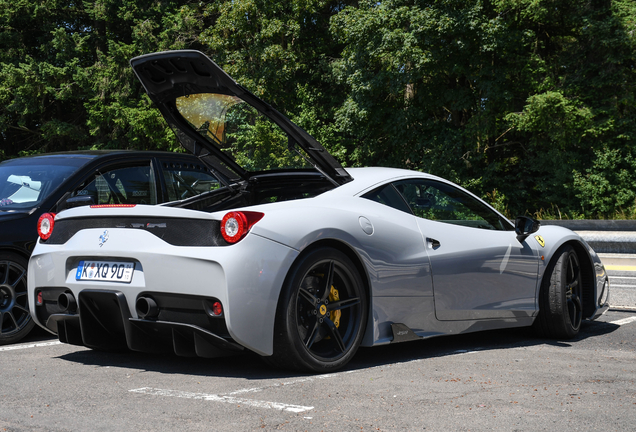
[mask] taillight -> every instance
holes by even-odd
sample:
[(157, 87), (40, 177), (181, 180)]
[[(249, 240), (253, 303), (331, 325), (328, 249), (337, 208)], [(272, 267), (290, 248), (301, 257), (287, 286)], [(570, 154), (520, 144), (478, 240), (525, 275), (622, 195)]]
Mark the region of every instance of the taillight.
[(42, 240), (47, 240), (51, 235), (54, 227), (54, 223), (55, 213), (44, 213), (39, 217), (37, 224), (37, 230), (38, 234)]
[(250, 228), (264, 216), (264, 214), (259, 212), (241, 211), (236, 212), (230, 212), (225, 215), (222, 220), (220, 229), (223, 237), (227, 242), (232, 244), (239, 241), (249, 232)]

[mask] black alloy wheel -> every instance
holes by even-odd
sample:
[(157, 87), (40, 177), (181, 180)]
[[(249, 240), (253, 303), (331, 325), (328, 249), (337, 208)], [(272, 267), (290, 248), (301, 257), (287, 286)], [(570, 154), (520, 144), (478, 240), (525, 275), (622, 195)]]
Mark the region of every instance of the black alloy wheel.
[(22, 257), (14, 254), (4, 253), (0, 253), (0, 345), (13, 343), (18, 341), (28, 334), (34, 325), (34, 321), (31, 318), (29, 310), (27, 290), (27, 261)]
[(568, 254), (567, 261), (565, 287), (564, 286), (569, 319), (572, 330), (578, 332), (581, 324), (583, 311), (581, 297), (582, 299), (582, 287), (580, 267), (578, 257), (575, 253)]
[(342, 367), (351, 359), (357, 350), (363, 337), (367, 316), (367, 298), (362, 280), (355, 266), (345, 254), (333, 248), (319, 248), (308, 253), (295, 264), (291, 271), (283, 291), (277, 316), (274, 345), (274, 355), (267, 360), (276, 366), (299, 370), (318, 372), (332, 371)]
[(556, 252), (544, 275), (539, 296), (539, 314), (535, 321), (534, 326), (542, 335), (554, 338), (573, 338), (578, 334), (583, 318), (582, 290), (583, 282), (579, 258), (572, 246), (566, 245)]

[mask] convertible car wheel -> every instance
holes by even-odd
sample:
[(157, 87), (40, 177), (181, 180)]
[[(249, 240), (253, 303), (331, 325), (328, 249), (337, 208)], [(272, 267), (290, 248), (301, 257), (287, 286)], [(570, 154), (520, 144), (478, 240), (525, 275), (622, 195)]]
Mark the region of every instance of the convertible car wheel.
[(13, 343), (18, 341), (28, 334), (34, 325), (29, 312), (27, 290), (27, 272), (26, 274), (27, 263), (25, 259), (18, 255), (6, 253), (0, 253), (0, 345)]
[(545, 336), (556, 338), (572, 338), (578, 334), (582, 320), (583, 307), (582, 302), (582, 283), (580, 266), (578, 256), (571, 246), (566, 245), (557, 252), (548, 267), (542, 283), (539, 301), (540, 312), (535, 322), (535, 327)]
[(266, 359), (269, 363), (279, 367), (306, 371), (323, 372), (338, 369), (350, 361), (359, 346), (363, 336), (367, 317), (367, 299), (361, 278), (355, 266), (347, 256), (338, 250), (330, 248), (319, 248), (310, 252), (300, 259), (291, 270), (284, 287), (277, 313), (273, 356)]

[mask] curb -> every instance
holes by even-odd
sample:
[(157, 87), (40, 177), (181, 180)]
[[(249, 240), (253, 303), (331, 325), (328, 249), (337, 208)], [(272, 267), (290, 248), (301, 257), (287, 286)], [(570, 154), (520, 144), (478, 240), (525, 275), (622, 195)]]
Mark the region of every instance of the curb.
[(608, 311), (627, 312), (636, 312), (636, 307), (622, 306), (610, 306)]

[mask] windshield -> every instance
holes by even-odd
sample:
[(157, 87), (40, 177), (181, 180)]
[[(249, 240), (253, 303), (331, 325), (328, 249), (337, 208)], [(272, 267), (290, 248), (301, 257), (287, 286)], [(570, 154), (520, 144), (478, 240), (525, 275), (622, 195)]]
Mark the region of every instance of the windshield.
[(0, 211), (23, 210), (29, 210), (40, 205), (43, 200), (74, 172), (79, 168), (75, 166), (57, 165), (36, 165), (34, 160), (32, 165), (25, 165), (23, 160), (17, 159), (0, 163)]
[(282, 169), (311, 168), (310, 164), (295, 151), (289, 149), (289, 140), (287, 135), (280, 127), (239, 98), (234, 96), (214, 93), (201, 93), (179, 97), (175, 100), (177, 109), (181, 115), (193, 128), (247, 171), (256, 172), (274, 169)]

